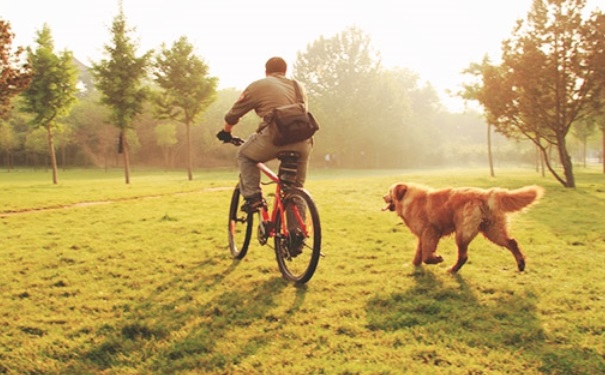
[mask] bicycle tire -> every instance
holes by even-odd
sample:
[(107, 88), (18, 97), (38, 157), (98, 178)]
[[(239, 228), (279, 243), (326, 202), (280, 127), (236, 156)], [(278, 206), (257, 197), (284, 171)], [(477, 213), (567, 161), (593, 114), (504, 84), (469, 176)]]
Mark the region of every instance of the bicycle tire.
[(240, 209), (245, 201), (240, 191), (239, 184), (233, 190), (229, 211), (228, 233), (229, 243), (229, 248), (232, 255), (235, 259), (243, 259), (247, 253), (252, 235), (253, 219), (253, 215), (245, 212)]
[[(285, 195), (283, 200), (284, 214), (279, 214), (276, 220), (275, 251), (278, 265), (283, 277), (291, 281), (301, 284), (308, 282), (312, 277), (316, 270), (319, 260), (321, 252), (321, 225), (318, 211), (314, 202), (310, 194), (305, 189), (297, 188), (291, 188)], [(296, 244), (286, 235), (285, 231), (294, 225), (299, 226), (300, 220), (304, 221), (304, 239), (301, 253), (297, 255)], [(290, 211), (296, 209), (304, 207), (303, 215), (299, 215), (298, 220), (288, 219), (288, 216), (293, 217), (298, 216)], [(286, 223), (282, 223), (282, 218), (286, 218)]]

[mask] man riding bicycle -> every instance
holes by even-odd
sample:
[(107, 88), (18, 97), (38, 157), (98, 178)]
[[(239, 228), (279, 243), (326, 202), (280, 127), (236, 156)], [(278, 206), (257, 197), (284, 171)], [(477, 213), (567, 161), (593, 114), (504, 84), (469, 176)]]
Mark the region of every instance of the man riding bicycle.
[[(238, 149), (237, 158), (240, 170), (240, 184), (241, 192), (246, 201), (243, 207), (245, 211), (252, 213), (258, 211), (262, 206), (266, 205), (260, 184), (261, 174), (256, 165), (259, 162), (265, 163), (276, 158), (281, 151), (294, 151), (300, 154), (297, 167), (296, 185), (302, 188), (306, 179), (309, 158), (313, 147), (313, 138), (283, 146), (274, 146), (271, 137), (271, 129), (264, 119), (271, 114), (274, 108), (288, 104), (297, 103), (297, 96), (292, 80), (285, 77), (287, 66), (286, 62), (280, 57), (272, 57), (265, 64), (265, 78), (253, 82), (243, 91), (241, 95), (224, 117), (225, 123), (223, 129), (217, 134), (217, 138), (224, 142), (229, 142), (233, 139), (231, 132), (233, 128), (245, 114), (253, 109), (262, 120), (256, 132), (252, 134)], [(307, 97), (304, 87), (299, 83), (300, 90), (306, 107)]]

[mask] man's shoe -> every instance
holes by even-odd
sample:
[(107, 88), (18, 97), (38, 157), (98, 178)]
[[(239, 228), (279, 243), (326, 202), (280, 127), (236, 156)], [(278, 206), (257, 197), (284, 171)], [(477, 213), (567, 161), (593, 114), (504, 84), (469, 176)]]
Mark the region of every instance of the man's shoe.
[(266, 203), (265, 200), (261, 197), (252, 197), (254, 198), (250, 198), (246, 199), (246, 202), (242, 205), (241, 210), (250, 214), (258, 212), (262, 207), (266, 207)]

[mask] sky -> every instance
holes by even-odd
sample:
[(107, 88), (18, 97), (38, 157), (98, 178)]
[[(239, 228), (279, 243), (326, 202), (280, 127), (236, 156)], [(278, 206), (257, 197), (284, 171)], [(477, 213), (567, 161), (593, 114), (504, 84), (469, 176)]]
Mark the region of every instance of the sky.
[[(370, 36), (373, 47), (381, 54), (383, 66), (387, 68), (402, 67), (418, 73), (422, 84), (429, 82), (436, 89), (446, 107), (453, 111), (461, 111), (464, 103), (446, 93), (459, 91), (463, 83), (470, 81), (461, 72), (473, 62), (480, 62), (486, 54), (494, 63), (500, 59), (500, 43), (511, 36), (516, 20), (525, 17), (531, 8), (532, 0), (312, 0), (301, 1), (279, 0), (122, 0), (127, 26), (133, 29), (130, 35), (138, 45), (139, 56), (150, 49), (159, 50), (164, 43), (167, 48), (184, 35), (195, 48), (195, 54), (204, 60), (210, 68), (210, 75), (219, 78), (219, 88), (244, 88), (251, 82), (264, 76), (264, 63), (271, 56), (283, 56), (290, 65), (294, 64), (298, 52), (305, 52), (308, 46), (321, 37), (330, 38), (355, 25)], [(105, 58), (103, 47), (111, 42), (110, 27), (119, 10), (119, 0), (0, 0), (0, 18), (10, 22), (15, 46), (35, 46), (36, 33), (46, 24), (50, 27), (56, 51), (70, 50), (78, 60), (87, 65)], [(589, 0), (587, 9), (595, 9), (599, 0)]]

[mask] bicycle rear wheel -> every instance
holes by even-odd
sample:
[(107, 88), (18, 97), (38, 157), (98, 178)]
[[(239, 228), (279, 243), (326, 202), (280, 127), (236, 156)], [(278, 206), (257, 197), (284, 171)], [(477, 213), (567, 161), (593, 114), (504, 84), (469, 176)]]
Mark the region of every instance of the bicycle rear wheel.
[(240, 209), (245, 201), (240, 191), (239, 185), (237, 185), (234, 190), (232, 195), (229, 213), (228, 234), (230, 251), (233, 257), (237, 259), (242, 259), (246, 255), (252, 234), (253, 220), (253, 215), (245, 212)]
[(306, 190), (293, 187), (285, 196), (283, 202), (284, 214), (277, 217), (276, 224), (275, 249), (278, 266), (282, 274), (286, 279), (299, 283), (305, 283), (311, 279), (317, 267), (321, 250), (321, 230), (319, 214), (313, 200)]

